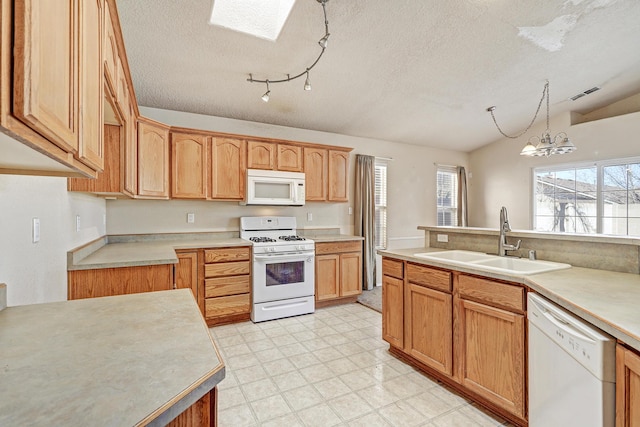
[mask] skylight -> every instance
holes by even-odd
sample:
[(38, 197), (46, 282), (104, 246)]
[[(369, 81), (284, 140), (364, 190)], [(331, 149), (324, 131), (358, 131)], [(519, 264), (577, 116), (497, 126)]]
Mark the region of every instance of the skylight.
[(276, 41), (284, 25), (296, 0), (214, 0), (211, 16), (209, 22), (211, 25), (215, 25), (241, 32), (272, 41)]

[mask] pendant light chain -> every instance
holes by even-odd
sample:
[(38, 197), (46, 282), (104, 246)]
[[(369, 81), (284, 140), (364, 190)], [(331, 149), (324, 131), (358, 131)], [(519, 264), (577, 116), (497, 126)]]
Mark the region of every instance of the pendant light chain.
[(307, 67), (301, 72), (293, 76), (287, 73), (287, 77), (279, 80), (263, 79), (254, 79), (252, 74), (249, 74), (248, 82), (253, 83), (262, 83), (267, 85), (267, 92), (262, 97), (263, 101), (268, 102), (270, 93), (269, 84), (288, 82), (299, 78), (303, 76), (306, 76), (304, 87), (304, 91), (311, 91), (311, 86), (309, 78), (309, 71), (312, 70), (322, 57), (327, 47), (328, 39), (330, 35), (329, 30), (329, 23), (327, 18), (326, 7), (327, 0), (317, 0), (321, 5), (323, 9), (325, 32), (324, 36), (317, 42), (321, 48), (319, 55), (311, 65)]
[(530, 130), (534, 123), (536, 119), (546, 95), (547, 117), (547, 132), (549, 128), (549, 84), (548, 80), (547, 80), (542, 93), (542, 96), (537, 107), (537, 109), (531, 121), (525, 129), (519, 133), (515, 135), (508, 135), (502, 130), (498, 124), (494, 114), (495, 106), (490, 107), (486, 110), (490, 113), (492, 118), (495, 125), (498, 130), (504, 137), (512, 139), (516, 139), (522, 136)]

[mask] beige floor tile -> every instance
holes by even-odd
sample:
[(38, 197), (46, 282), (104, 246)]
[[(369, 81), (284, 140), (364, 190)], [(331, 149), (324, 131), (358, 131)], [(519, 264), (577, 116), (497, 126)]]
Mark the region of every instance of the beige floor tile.
[(320, 337), (315, 334), (312, 330), (306, 329), (302, 331), (290, 334), (300, 342), (302, 342), (315, 339)]
[(301, 419), (305, 426), (310, 427), (330, 427), (338, 425), (342, 423), (340, 419), (326, 403), (322, 403), (322, 404), (296, 412), (298, 416)]
[(459, 411), (483, 427), (487, 427), (502, 426), (507, 422), (505, 420), (491, 413), (485, 409), (475, 404), (470, 404), (464, 406), (459, 409)]
[(361, 352), (347, 357), (355, 364), (360, 368), (364, 368), (374, 366), (380, 362), (376, 356), (376, 355), (370, 352), (366, 351)]
[(294, 337), (288, 334), (284, 334), (286, 335), (281, 335), (274, 337), (271, 338), (271, 341), (275, 344), (273, 345), (279, 348), (280, 348), (284, 346), (298, 342)]
[(250, 348), (245, 343), (241, 343), (241, 344), (234, 345), (226, 347), (222, 347), (224, 348), (224, 353), (227, 357), (231, 357), (245, 354), (250, 353), (252, 352)]
[(361, 346), (354, 342), (347, 342), (342, 344), (338, 347), (338, 351), (339, 351), (346, 356), (350, 356), (365, 351)]
[(344, 357), (340, 352), (333, 347), (328, 347), (315, 351), (314, 354), (321, 362), (326, 362)]
[(401, 375), (399, 372), (385, 363), (380, 361), (375, 365), (362, 369), (374, 378), (379, 382), (383, 382), (397, 377)]
[(363, 370), (357, 370), (338, 376), (351, 390), (356, 391), (366, 387), (368, 387), (376, 383), (376, 381), (373, 377)]
[(320, 404), (324, 401), (323, 396), (311, 385), (307, 385), (302, 387), (287, 391), (283, 393), (285, 399), (293, 410), (297, 411)]
[(237, 387), (238, 383), (236, 378), (234, 374), (228, 369), (226, 371), (224, 380), (220, 382), (217, 386), (218, 390), (222, 390), (230, 388)]
[(299, 354), (303, 354), (308, 352), (307, 348), (302, 344), (296, 341), (296, 342), (280, 347), (280, 351), (286, 356), (289, 357), (294, 356)]
[(360, 418), (358, 418), (349, 422), (349, 427), (383, 427), (392, 426), (388, 422), (383, 419), (378, 413), (372, 412)]
[(373, 411), (373, 408), (367, 403), (357, 394), (352, 392), (331, 400), (328, 403), (337, 415), (341, 417), (341, 420), (348, 421), (366, 414)]
[(337, 359), (324, 363), (331, 371), (334, 376), (339, 376), (351, 372), (358, 370), (360, 368), (348, 358), (343, 356), (339, 359)]
[(267, 350), (271, 349), (276, 348), (276, 346), (271, 339), (268, 338), (260, 340), (254, 341), (247, 343), (248, 347), (250, 348), (252, 352), (255, 352)]
[(268, 337), (272, 338), (284, 335), (289, 335), (289, 333), (284, 327), (278, 326), (273, 328), (263, 330), (263, 333)]
[(232, 335), (230, 336), (224, 336), (220, 338), (215, 339), (216, 343), (222, 348), (228, 348), (228, 347), (245, 343), (242, 337), (242, 335)]
[(223, 360), (225, 361), (225, 365), (233, 370), (246, 368), (252, 366), (258, 365), (259, 361), (258, 360), (253, 353), (249, 353), (238, 356), (231, 357), (223, 356)]
[(289, 325), (285, 326), (285, 328), (290, 334), (294, 334), (300, 332), (304, 332), (308, 331), (307, 327), (304, 324), (300, 323), (296, 323)]
[(420, 413), (413, 409), (407, 402), (400, 401), (380, 409), (378, 412), (386, 421), (396, 427), (411, 427), (423, 424), (425, 420)]
[(405, 374), (391, 379), (387, 381), (383, 382), (383, 386), (397, 395), (402, 399), (405, 399), (419, 394), (424, 392), (424, 389), (413, 381)]
[(239, 384), (241, 385), (263, 379), (267, 377), (267, 375), (262, 366), (256, 365), (245, 368), (240, 369), (233, 371)]
[(315, 339), (304, 341), (302, 343), (305, 348), (310, 352), (314, 352), (321, 349), (330, 347), (332, 345), (329, 343), (321, 338), (315, 338)]
[(287, 414), (286, 416), (280, 417), (261, 423), (259, 427), (302, 427), (304, 426), (295, 414)]
[(405, 399), (406, 402), (428, 419), (432, 419), (451, 411), (459, 407), (451, 402), (447, 402), (439, 398), (429, 391), (427, 391), (418, 395)]
[(295, 371), (296, 368), (288, 359), (284, 358), (276, 360), (273, 361), (265, 362), (262, 366), (269, 376), (277, 376), (288, 372)]
[(275, 383), (269, 378), (265, 378), (260, 380), (246, 384), (241, 385), (240, 387), (247, 401), (251, 402), (275, 395), (279, 393), (279, 390)]
[(254, 354), (259, 361), (263, 364), (272, 361), (285, 358), (285, 356), (279, 349), (275, 348), (254, 352)]
[(298, 354), (290, 357), (289, 360), (299, 369), (300, 369), (317, 364), (321, 363), (319, 359), (315, 355), (311, 353), (301, 353), (303, 354)]
[(236, 386), (228, 389), (222, 389), (218, 391), (218, 401), (217, 399), (218, 410), (221, 411), (230, 407), (236, 406), (247, 403), (247, 402), (240, 388)]
[(453, 392), (444, 386), (436, 387), (429, 390), (436, 396), (447, 402), (453, 406), (461, 406), (469, 403), (469, 401), (463, 397)]
[(282, 416), (292, 412), (289, 406), (281, 395), (276, 395), (252, 402), (250, 404), (259, 422), (265, 421)]
[(272, 377), (271, 378), (276, 384), (281, 392), (297, 388), (304, 386), (308, 384), (305, 378), (297, 371), (294, 371)]
[(267, 336), (262, 330), (256, 330), (252, 329), (251, 332), (246, 332), (242, 333), (243, 340), (247, 343), (262, 340), (268, 337)]
[(459, 411), (453, 411), (435, 419), (432, 421), (432, 425), (436, 427), (480, 427), (481, 425), (471, 419), (464, 414)]
[(383, 386), (379, 384), (374, 385), (358, 391), (358, 394), (364, 398), (369, 405), (376, 409), (384, 407), (396, 402), (400, 400), (400, 399), (397, 395), (383, 387)]
[(241, 405), (225, 409), (218, 412), (218, 427), (249, 427), (258, 425), (256, 418), (255, 418), (251, 409), (248, 404), (243, 404)]
[(327, 380), (321, 381), (313, 384), (313, 385), (323, 397), (326, 401), (327, 400), (334, 398), (351, 392), (351, 389), (338, 378), (333, 377)]
[(309, 383), (313, 383), (328, 379), (334, 376), (333, 372), (331, 370), (327, 365), (322, 363), (314, 365), (303, 368), (299, 371), (302, 375)]

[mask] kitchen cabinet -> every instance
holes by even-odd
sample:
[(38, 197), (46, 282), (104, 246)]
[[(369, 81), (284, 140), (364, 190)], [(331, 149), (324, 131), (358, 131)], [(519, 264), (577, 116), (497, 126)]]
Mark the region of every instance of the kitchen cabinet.
[(382, 335), (383, 339), (395, 347), (402, 349), (404, 345), (404, 265), (402, 261), (389, 258), (383, 256), (382, 263), (382, 310), (383, 314)]
[(217, 407), (217, 387), (206, 394), (200, 399), (189, 407), (168, 424), (167, 427), (216, 427)]
[(210, 139), (206, 135), (184, 133), (171, 131), (171, 166), (172, 170), (171, 179), (171, 198), (199, 199), (206, 199), (207, 195), (207, 181), (208, 177), (207, 148)]
[(108, 1), (105, 2), (104, 25), (104, 42), (103, 46), (104, 72), (105, 81), (112, 93), (116, 93), (118, 77), (117, 72), (117, 67), (119, 52), (118, 45), (113, 20), (111, 16), (111, 7)]
[(243, 200), (245, 195), (246, 170), (247, 162), (247, 142), (241, 139), (222, 137), (214, 137), (211, 144), (210, 161), (211, 168), (210, 185), (210, 192), (209, 196), (211, 199), (234, 200)]
[(68, 300), (138, 293), (173, 289), (173, 265), (169, 264), (162, 265), (154, 265), (84, 270), (74, 270), (68, 272)]
[(477, 277), (460, 274), (457, 279), (454, 301), (454, 311), (456, 326), (456, 358), (458, 379), (465, 388), (484, 398), (493, 404), (520, 418), (525, 419), (526, 384), (525, 327), (525, 291), (523, 287)]
[(259, 169), (272, 170), (276, 169), (276, 143), (248, 140), (247, 143), (247, 167), (250, 169)]
[(299, 172), (303, 172), (303, 151), (302, 147), (289, 144), (283, 144), (277, 143), (277, 170), (284, 171)]
[(328, 201), (340, 202), (344, 202), (348, 201), (348, 183), (349, 161), (349, 153), (345, 151), (329, 150), (328, 171), (329, 182), (328, 185)]
[(122, 145), (124, 149), (124, 156), (121, 156), (121, 162), (123, 170), (122, 189), (123, 193), (132, 197), (138, 195), (138, 143), (137, 136), (138, 132), (136, 107), (132, 97), (130, 99), (128, 115), (123, 123), (123, 136), (124, 142)]
[[(17, 141), (34, 149), (33, 153), (25, 153), (18, 163), (4, 173), (30, 173), (36, 175), (96, 176), (96, 172), (102, 169), (102, 54), (103, 4), (101, 0), (80, 2), (76, 1), (61, 2), (57, 1), (31, 0), (18, 2), (2, 1), (1, 7), (2, 31), (0, 54), (0, 123), (3, 132)], [(43, 154), (63, 165), (59, 169), (51, 168), (48, 161), (42, 161)]]
[(140, 118), (138, 121), (138, 144), (137, 148), (138, 164), (138, 195), (141, 198), (154, 199), (169, 199), (169, 128), (159, 123), (151, 121), (147, 119)]
[(316, 243), (316, 285), (315, 294), (316, 306), (328, 305), (321, 302), (348, 302), (344, 299), (355, 300), (362, 291), (362, 241), (349, 241), (347, 242), (328, 242)]
[(407, 281), (404, 298), (405, 334), (405, 351), (416, 359), (450, 377), (453, 373), (453, 325), (451, 283), (451, 273), (443, 270), (407, 263)]
[(203, 305), (199, 290), (198, 281), (199, 276), (198, 271), (198, 250), (178, 250), (176, 253), (178, 259), (178, 263), (175, 268), (174, 283), (174, 288), (179, 289), (186, 288), (190, 289), (200, 308), (203, 312)]
[(304, 147), (303, 151), (304, 155), (304, 164), (306, 201), (326, 201), (328, 193), (328, 149)]
[(640, 427), (640, 355), (620, 344), (616, 346), (616, 427)]
[(208, 325), (227, 323), (249, 319), (251, 310), (251, 296), (250, 292), (251, 274), (251, 247), (232, 247), (228, 248), (204, 249), (204, 315)]

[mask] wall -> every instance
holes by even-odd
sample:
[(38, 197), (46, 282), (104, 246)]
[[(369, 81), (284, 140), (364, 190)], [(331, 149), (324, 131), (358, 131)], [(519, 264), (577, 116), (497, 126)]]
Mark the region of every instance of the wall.
[(578, 149), (574, 153), (544, 157), (527, 157), (518, 155), (521, 149), (532, 135), (541, 135), (545, 128), (544, 122), (532, 128), (525, 137), (514, 140), (506, 138), (469, 153), (469, 172), (473, 175), (469, 180), (469, 226), (498, 228), (500, 206), (508, 207), (510, 223), (513, 229), (532, 229), (532, 212), (532, 168), (582, 162), (586, 163), (616, 158), (632, 157), (640, 155), (638, 140), (640, 133), (640, 113), (634, 113), (578, 124), (571, 126), (570, 113), (551, 119), (550, 128), (551, 135), (564, 130)]
[[(97, 238), (105, 234), (104, 220), (106, 212), (104, 200), (84, 194), (66, 192), (66, 178), (4, 175), (0, 175), (0, 282), (7, 283), (7, 304), (11, 306), (67, 300), (66, 251)], [(32, 220), (35, 216), (40, 219), (41, 234), (39, 243), (32, 243)], [(81, 215), (81, 230), (76, 232), (75, 215)]]

